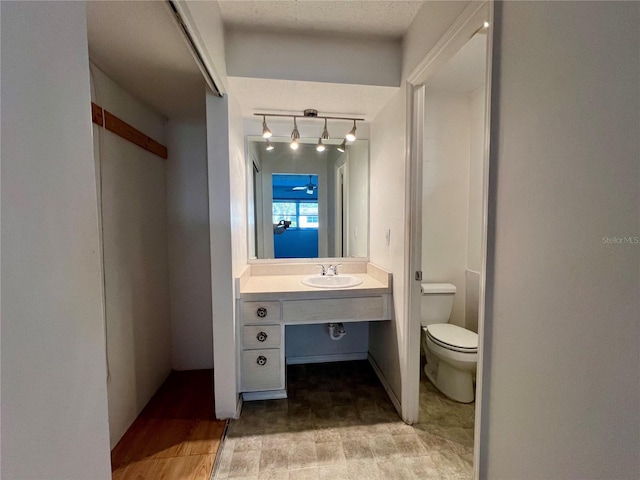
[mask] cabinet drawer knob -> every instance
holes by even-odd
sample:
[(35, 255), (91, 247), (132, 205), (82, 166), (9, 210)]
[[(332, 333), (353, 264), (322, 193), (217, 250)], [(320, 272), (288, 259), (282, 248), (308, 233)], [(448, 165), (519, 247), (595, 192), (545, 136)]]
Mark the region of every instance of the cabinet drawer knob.
[(265, 342), (268, 336), (266, 333), (261, 331), (261, 332), (258, 333), (256, 339), (260, 342)]
[(267, 361), (267, 358), (264, 356), (261, 355), (257, 357), (257, 364), (261, 366), (266, 365)]
[(263, 318), (267, 316), (267, 310), (265, 307), (261, 307), (257, 309), (257, 316), (261, 318)]

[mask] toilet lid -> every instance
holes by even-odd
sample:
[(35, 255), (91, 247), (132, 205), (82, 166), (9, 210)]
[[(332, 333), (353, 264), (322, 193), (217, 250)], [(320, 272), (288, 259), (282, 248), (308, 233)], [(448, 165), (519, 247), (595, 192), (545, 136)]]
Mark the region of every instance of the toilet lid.
[(452, 324), (431, 324), (426, 327), (427, 333), (435, 342), (446, 348), (459, 351), (470, 352), (476, 352), (478, 345), (478, 335), (471, 331)]

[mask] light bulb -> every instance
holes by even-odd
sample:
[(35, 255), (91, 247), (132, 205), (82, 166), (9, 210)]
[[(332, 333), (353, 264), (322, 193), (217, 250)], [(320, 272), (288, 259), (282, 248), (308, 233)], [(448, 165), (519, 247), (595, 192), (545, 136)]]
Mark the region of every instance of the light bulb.
[(290, 144), (290, 148), (293, 150), (297, 150), (299, 146), (297, 139), (293, 138)]
[(270, 151), (274, 149), (274, 146), (268, 138), (266, 141), (266, 150), (269, 151)]
[(322, 138), (319, 138), (316, 148), (316, 149), (318, 152), (322, 152), (325, 151), (325, 146), (322, 142)]
[(341, 152), (345, 152), (346, 148), (346, 140), (342, 140), (344, 141), (337, 147), (337, 150)]
[(354, 123), (353, 127), (346, 136), (346, 140), (351, 141), (355, 141), (356, 139), (356, 133), (355, 135), (356, 129), (356, 122), (354, 119)]
[(483, 26), (485, 29), (489, 27), (490, 25), (488, 21), (485, 21), (483, 24)]
[(263, 138), (267, 139), (271, 137), (272, 136), (272, 132), (271, 131), (268, 127), (266, 123), (266, 116), (263, 116), (263, 132), (262, 134)]

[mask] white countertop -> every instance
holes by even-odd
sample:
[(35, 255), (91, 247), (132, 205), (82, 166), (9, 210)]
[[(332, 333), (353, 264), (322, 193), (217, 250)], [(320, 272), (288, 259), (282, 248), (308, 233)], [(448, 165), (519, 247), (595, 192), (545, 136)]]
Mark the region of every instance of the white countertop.
[(308, 275), (273, 275), (251, 276), (240, 290), (241, 295), (249, 294), (268, 293), (289, 293), (308, 292), (323, 293), (352, 292), (365, 293), (361, 290), (375, 290), (369, 293), (389, 293), (389, 288), (388, 284), (383, 284), (367, 274), (348, 274), (363, 280), (361, 284), (356, 286), (344, 288), (321, 288), (313, 287), (302, 284), (301, 280)]
[(352, 287), (330, 288), (321, 288), (304, 285), (301, 280), (317, 270), (317, 265), (311, 264), (261, 265), (257, 267), (248, 268), (241, 276), (236, 279), (236, 297), (248, 300), (327, 298), (356, 297), (386, 294), (390, 294), (392, 290), (391, 274), (370, 263), (360, 262), (359, 264), (355, 263), (345, 264), (343, 268), (347, 272), (341, 272), (342, 275), (350, 275), (362, 280), (361, 284)]

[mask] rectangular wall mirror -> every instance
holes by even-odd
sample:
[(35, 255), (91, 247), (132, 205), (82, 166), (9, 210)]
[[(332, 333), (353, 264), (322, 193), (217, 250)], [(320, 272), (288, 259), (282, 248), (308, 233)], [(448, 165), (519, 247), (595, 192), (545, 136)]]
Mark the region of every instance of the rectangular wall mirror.
[(249, 259), (332, 258), (368, 258), (369, 208), (369, 161), (368, 140), (357, 140), (346, 145), (344, 153), (338, 150), (339, 140), (325, 142), (326, 150), (318, 153), (315, 143), (301, 139), (298, 150), (292, 150), (289, 145), (290, 139), (286, 137), (270, 138), (273, 149), (267, 150), (265, 140), (261, 137), (248, 136), (247, 141), (247, 167), (249, 222)]

